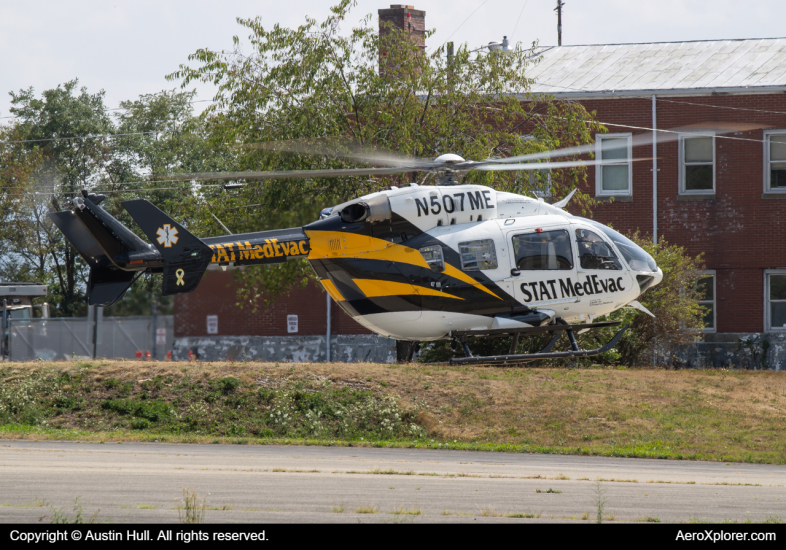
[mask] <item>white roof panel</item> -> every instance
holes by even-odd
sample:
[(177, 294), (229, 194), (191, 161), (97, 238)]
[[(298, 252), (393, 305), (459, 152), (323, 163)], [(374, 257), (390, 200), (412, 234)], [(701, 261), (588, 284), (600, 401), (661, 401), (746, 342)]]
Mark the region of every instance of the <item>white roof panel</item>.
[(529, 69), (527, 76), (536, 80), (530, 91), (534, 93), (585, 94), (645, 91), (649, 93), (710, 90), (715, 91), (765, 90), (769, 88), (786, 88), (786, 39), (780, 38), (754, 39), (627, 44), (568, 46), (542, 48), (537, 54), (539, 62)]

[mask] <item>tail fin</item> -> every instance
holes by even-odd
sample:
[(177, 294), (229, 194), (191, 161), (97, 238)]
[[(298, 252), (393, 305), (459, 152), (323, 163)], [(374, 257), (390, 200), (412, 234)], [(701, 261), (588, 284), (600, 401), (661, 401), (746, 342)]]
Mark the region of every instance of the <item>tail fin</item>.
[(108, 306), (121, 299), (132, 283), (135, 275), (133, 271), (124, 271), (115, 266), (94, 236), (87, 229), (73, 211), (63, 211), (65, 212), (50, 213), (49, 216), (90, 267), (90, 273), (88, 281), (88, 304), (93, 305), (99, 305)]
[(196, 288), (211, 261), (213, 253), (212, 249), (147, 200), (140, 199), (122, 202), (122, 204), (164, 258), (162, 295), (167, 295), (191, 292)]

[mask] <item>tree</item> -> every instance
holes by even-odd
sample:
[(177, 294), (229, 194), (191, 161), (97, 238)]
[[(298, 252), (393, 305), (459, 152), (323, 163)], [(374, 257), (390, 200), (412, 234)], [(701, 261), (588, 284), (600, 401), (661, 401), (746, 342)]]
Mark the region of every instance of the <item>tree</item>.
[[(196, 66), (183, 65), (167, 78), (180, 80), (184, 87), (194, 81), (210, 82), (218, 87), (215, 103), (203, 114), (214, 143), (238, 145), (231, 158), (234, 170), (269, 170), (343, 168), (358, 165), (342, 155), (355, 150), (368, 154), (390, 151), (413, 157), (432, 157), (451, 152), (469, 159), (516, 155), (592, 142), (592, 132), (601, 128), (580, 104), (527, 95), (530, 82), (526, 75), (532, 51), (518, 47), (510, 56), (500, 52), (474, 55), (465, 44), (448, 62), (444, 46), (426, 53), (402, 31), (391, 27), (380, 36), (369, 15), (344, 35), (341, 28), (355, 2), (342, 0), (322, 23), (309, 18), (299, 28), (264, 27), (262, 18), (237, 20), (250, 34), (247, 46), (236, 35), (232, 52), (201, 49), (188, 57)], [(282, 209), (292, 213), (288, 221), (295, 226), (312, 220), (320, 208), (409, 179), (407, 175), (373, 179), (327, 178), (281, 180), (263, 184), (248, 184), (234, 196), (208, 195), (205, 210), (191, 214), (205, 226), (210, 222), (207, 211), (221, 211), (225, 223), (234, 231), (263, 230), (280, 221)], [(245, 270), (245, 298), (253, 300), (260, 286), (270, 291), (282, 290), (310, 274), (305, 262), (275, 266), (264, 270)], [(474, 172), (465, 181), (517, 192), (530, 192), (535, 184), (526, 176), (510, 172)], [(556, 171), (552, 176), (553, 195), (561, 197), (585, 178), (585, 169)], [(580, 192), (574, 200), (583, 209), (593, 200)]]
[[(191, 104), (194, 92), (167, 91), (141, 96), (138, 100), (123, 102), (116, 123), (108, 114), (103, 102), (103, 92), (91, 94), (74, 80), (36, 96), (32, 88), (11, 94), (16, 121), (0, 130), (0, 241), (3, 253), (0, 259), (0, 277), (9, 280), (46, 282), (51, 290), (47, 300), (54, 305), (54, 315), (80, 315), (85, 313), (87, 267), (80, 256), (51, 222), (46, 214), (68, 208), (68, 200), (78, 196), (82, 189), (104, 191), (108, 197), (101, 206), (141, 235), (141, 231), (122, 208), (122, 200), (144, 196), (176, 216), (186, 216), (200, 201), (188, 184), (168, 185), (164, 190), (154, 177), (164, 173), (223, 169), (223, 160), (206, 141), (203, 120), (193, 116)], [(135, 298), (113, 306), (106, 314), (144, 314), (150, 311), (150, 299), (156, 299), (165, 314), (171, 309), (172, 298), (161, 298), (157, 275), (138, 278), (129, 294)]]
[(50, 290), (49, 301), (54, 304), (54, 314), (69, 315), (84, 312), (84, 285), (86, 266), (79, 255), (54, 226), (47, 214), (50, 210), (61, 211), (64, 200), (75, 196), (80, 190), (97, 184), (111, 156), (107, 134), (112, 131), (113, 126), (103, 103), (103, 91), (90, 95), (84, 87), (77, 91), (78, 80), (74, 80), (43, 93), (41, 98), (35, 98), (33, 87), (13, 94), (11, 111), (17, 118), (10, 131), (15, 138), (2, 144), (16, 157), (25, 156), (36, 161), (27, 165), (32, 168), (24, 180), (18, 179), (6, 188), (6, 199), (12, 199), (14, 209), (0, 233), (4, 252), (3, 265), (5, 276), (12, 275), (47, 283)]

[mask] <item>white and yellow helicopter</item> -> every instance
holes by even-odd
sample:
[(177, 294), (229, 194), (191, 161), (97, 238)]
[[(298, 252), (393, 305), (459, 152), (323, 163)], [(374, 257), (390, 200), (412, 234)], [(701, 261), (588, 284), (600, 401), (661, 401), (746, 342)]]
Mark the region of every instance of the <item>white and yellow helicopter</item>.
[[(123, 297), (138, 272), (163, 273), (163, 295), (193, 292), (210, 263), (241, 266), (282, 262), (292, 258), (307, 258), (325, 289), (346, 313), (375, 333), (395, 339), (421, 342), (451, 338), (463, 347), (467, 357), (452, 359), (456, 363), (512, 363), (542, 358), (584, 356), (604, 353), (618, 344), (626, 326), (601, 348), (581, 350), (574, 334), (618, 322), (593, 322), (594, 318), (628, 306), (649, 313), (636, 299), (664, 277), (650, 254), (613, 229), (589, 219), (574, 216), (563, 210), (573, 194), (554, 204), (480, 185), (459, 184), (456, 178), (471, 170), (542, 170), (597, 164), (603, 161), (525, 162), (532, 156), (469, 162), (455, 154), (445, 154), (431, 161), (376, 156), (359, 159), (389, 167), (328, 170), (181, 174), (171, 180), (260, 180), (302, 177), (359, 176), (428, 172), (438, 176), (439, 184), (392, 187), (323, 210), (319, 220), (302, 227), (199, 239), (145, 199), (121, 203), (153, 244), (146, 243), (99, 206), (103, 196), (86, 193), (73, 201), (73, 210), (49, 214), (90, 266), (89, 304), (108, 305)], [(513, 336), (510, 355), (475, 358), (468, 348), (467, 337)], [(519, 334), (553, 333), (551, 341), (537, 354), (514, 354)], [(572, 348), (563, 352), (550, 352), (564, 331)]]

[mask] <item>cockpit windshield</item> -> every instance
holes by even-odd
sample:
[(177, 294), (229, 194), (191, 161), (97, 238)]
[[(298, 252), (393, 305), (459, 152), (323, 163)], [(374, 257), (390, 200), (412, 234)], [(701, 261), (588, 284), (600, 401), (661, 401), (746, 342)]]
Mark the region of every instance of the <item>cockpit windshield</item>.
[(609, 227), (592, 220), (586, 219), (584, 221), (603, 231), (606, 236), (612, 240), (632, 270), (637, 271), (644, 271), (657, 272), (657, 266), (652, 256), (632, 241)]

